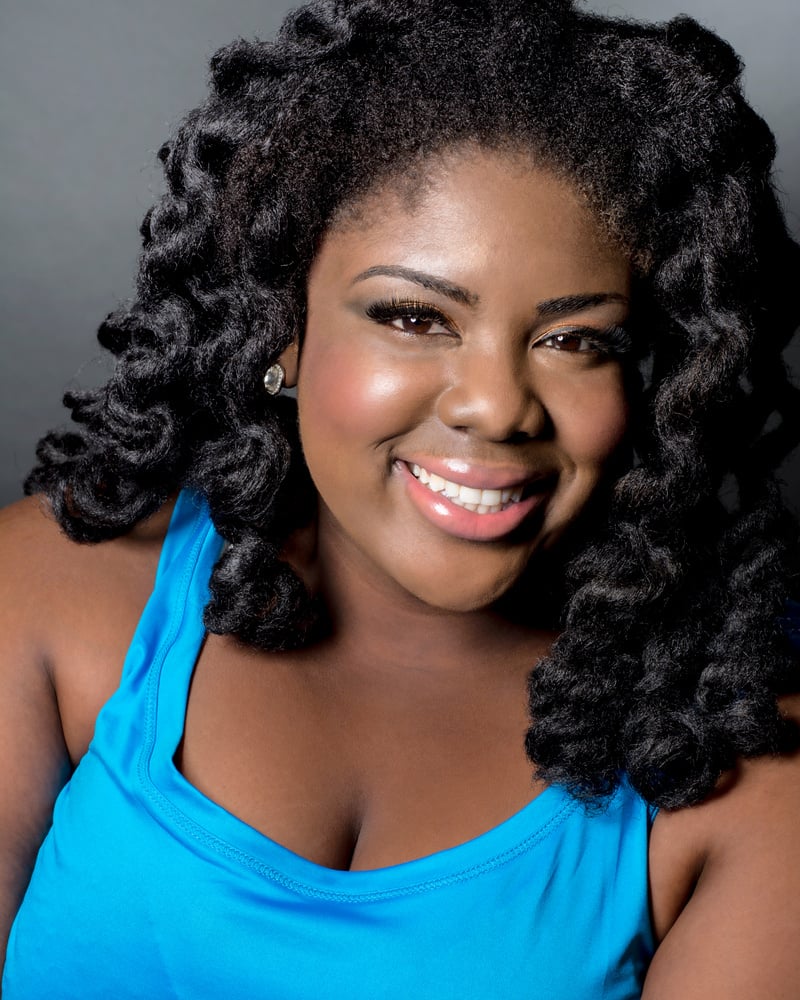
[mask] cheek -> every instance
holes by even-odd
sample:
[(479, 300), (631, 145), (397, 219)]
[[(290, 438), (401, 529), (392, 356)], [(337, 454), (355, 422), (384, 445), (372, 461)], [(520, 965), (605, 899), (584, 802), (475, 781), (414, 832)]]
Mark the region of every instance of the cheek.
[(301, 357), (297, 393), (301, 435), (310, 467), (314, 454), (323, 446), (340, 450), (349, 444), (373, 446), (404, 432), (414, 421), (419, 409), (413, 374), (402, 366), (394, 365), (373, 352), (368, 352), (349, 343), (346, 335), (338, 339), (334, 334), (326, 343), (314, 337), (307, 338), (308, 350), (304, 349)]
[(557, 412), (551, 412), (559, 441), (568, 458), (577, 466), (603, 466), (610, 459), (624, 439), (628, 426), (629, 409), (625, 393), (622, 371), (612, 371), (591, 382), (583, 384), (578, 392), (565, 394), (559, 401)]

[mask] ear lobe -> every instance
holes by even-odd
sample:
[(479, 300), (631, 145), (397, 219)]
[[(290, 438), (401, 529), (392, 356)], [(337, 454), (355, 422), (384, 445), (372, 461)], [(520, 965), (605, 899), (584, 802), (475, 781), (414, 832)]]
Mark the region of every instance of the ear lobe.
[(278, 359), (278, 362), (284, 370), (284, 385), (289, 388), (296, 386), (297, 382), (299, 359), (299, 341), (296, 337), (291, 344), (282, 352)]

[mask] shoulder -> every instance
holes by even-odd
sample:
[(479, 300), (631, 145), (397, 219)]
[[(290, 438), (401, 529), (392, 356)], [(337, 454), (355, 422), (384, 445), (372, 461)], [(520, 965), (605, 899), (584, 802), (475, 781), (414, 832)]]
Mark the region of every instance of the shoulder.
[[(714, 794), (702, 804), (672, 813), (660, 813), (653, 828), (651, 851), (654, 900), (669, 898), (669, 882), (672, 877), (672, 899), (679, 911), (673, 920), (662, 912), (661, 943), (652, 966), (645, 997), (719, 998), (756, 1000), (795, 996), (796, 984), (800, 979), (800, 955), (795, 945), (800, 926), (800, 752), (743, 761), (723, 778)], [(800, 721), (800, 695), (785, 699), (780, 707), (786, 715)]]
[(46, 669), (57, 696), (66, 738), (73, 760), (80, 756), (92, 733), (97, 710), (117, 687), (125, 654), (140, 614), (150, 593), (171, 512), (172, 503), (119, 539), (89, 545), (72, 542), (59, 527), (45, 498), (31, 496), (0, 511), (0, 650), (8, 670)]
[(3, 592), (5, 611), (45, 634), (52, 623), (43, 612), (42, 601), (47, 601), (47, 608), (77, 611), (89, 596), (101, 598), (104, 593), (112, 598), (126, 594), (136, 599), (142, 588), (151, 583), (173, 504), (167, 504), (153, 517), (135, 527), (129, 534), (111, 541), (94, 544), (77, 543), (68, 538), (58, 524), (46, 499), (36, 496), (26, 498), (0, 510), (0, 586)]
[(37, 497), (28, 497), (0, 510), (0, 619), (4, 624), (3, 633), (7, 641), (9, 635), (23, 636), (45, 652), (49, 616), (44, 613), (53, 598), (70, 592), (68, 585), (72, 566), (71, 552), (78, 547), (66, 538), (53, 518), (46, 501)]
[(23, 571), (31, 564), (26, 560), (20, 564), (8, 562), (15, 556), (21, 557), (25, 552), (34, 556), (46, 547), (67, 543), (67, 539), (61, 532), (51, 513), (47, 501), (39, 497), (27, 497), (0, 509), (0, 551), (4, 558), (2, 564), (3, 568)]

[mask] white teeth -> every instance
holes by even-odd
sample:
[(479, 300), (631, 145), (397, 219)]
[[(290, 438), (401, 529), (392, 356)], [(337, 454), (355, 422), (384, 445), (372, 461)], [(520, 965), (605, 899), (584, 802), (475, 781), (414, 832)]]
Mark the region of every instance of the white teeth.
[(459, 498), (466, 504), (470, 504), (479, 505), (482, 500), (482, 490), (465, 486), (461, 486), (459, 492)]
[(481, 514), (498, 513), (511, 503), (520, 502), (523, 492), (523, 487), (502, 490), (473, 488), (447, 480), (435, 473), (430, 473), (415, 463), (409, 467), (415, 477), (435, 493), (441, 493), (455, 504), (473, 512)]

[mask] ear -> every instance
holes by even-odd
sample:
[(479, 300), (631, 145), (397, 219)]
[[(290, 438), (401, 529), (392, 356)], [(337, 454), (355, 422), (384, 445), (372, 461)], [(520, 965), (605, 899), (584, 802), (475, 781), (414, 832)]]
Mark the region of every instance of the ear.
[(288, 388), (296, 386), (298, 374), (299, 354), (299, 341), (297, 336), (290, 345), (281, 354), (278, 359), (278, 362), (284, 370), (284, 385)]

